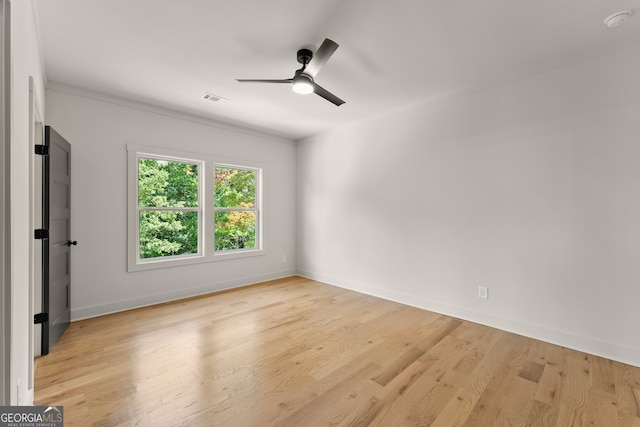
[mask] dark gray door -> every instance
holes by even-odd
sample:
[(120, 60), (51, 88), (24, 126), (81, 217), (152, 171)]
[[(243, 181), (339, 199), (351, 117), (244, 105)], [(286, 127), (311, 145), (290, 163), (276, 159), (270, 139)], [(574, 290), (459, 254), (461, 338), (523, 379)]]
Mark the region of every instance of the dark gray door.
[(70, 177), (71, 145), (50, 126), (45, 126), (45, 145), (49, 154), (44, 157), (43, 190), (43, 228), (49, 231), (49, 238), (43, 241), (43, 312), (48, 314), (48, 320), (43, 323), (42, 334), (42, 355), (47, 354), (62, 335), (70, 323), (70, 248), (77, 243), (70, 240)]

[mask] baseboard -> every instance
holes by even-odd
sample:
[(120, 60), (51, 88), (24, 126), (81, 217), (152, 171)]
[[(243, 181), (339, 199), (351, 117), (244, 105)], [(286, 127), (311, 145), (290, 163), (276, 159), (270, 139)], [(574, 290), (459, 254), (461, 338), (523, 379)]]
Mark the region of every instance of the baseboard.
[(295, 274), (328, 284), (422, 309), (481, 324), (553, 344), (638, 367), (640, 367), (640, 349), (631, 348), (583, 336), (578, 336), (561, 330), (551, 329), (541, 326), (479, 312), (462, 307), (450, 305), (418, 296), (378, 287), (351, 280), (323, 274), (299, 268)]
[(33, 388), (29, 388), (26, 394), (25, 400), (23, 403), (19, 403), (19, 405), (26, 406), (33, 406), (34, 404), (34, 390)]
[(284, 270), (266, 274), (244, 277), (222, 282), (213, 282), (208, 284), (190, 288), (183, 288), (172, 291), (142, 297), (123, 300), (101, 304), (71, 309), (71, 320), (72, 322), (129, 310), (163, 303), (196, 296), (230, 289), (267, 281), (291, 276), (296, 274), (294, 270)]

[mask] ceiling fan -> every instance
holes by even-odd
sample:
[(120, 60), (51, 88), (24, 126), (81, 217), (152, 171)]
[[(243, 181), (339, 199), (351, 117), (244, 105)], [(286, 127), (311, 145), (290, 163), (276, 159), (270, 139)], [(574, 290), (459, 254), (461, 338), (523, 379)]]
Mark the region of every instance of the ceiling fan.
[(314, 80), (318, 73), (338, 47), (339, 45), (330, 39), (326, 38), (316, 52), (315, 57), (312, 51), (308, 49), (300, 49), (297, 53), (297, 61), (303, 66), (295, 72), (294, 77), (287, 79), (237, 79), (238, 82), (245, 83), (291, 83), (295, 92), (303, 94), (308, 94), (313, 92), (337, 106), (344, 104), (345, 102), (317, 84)]

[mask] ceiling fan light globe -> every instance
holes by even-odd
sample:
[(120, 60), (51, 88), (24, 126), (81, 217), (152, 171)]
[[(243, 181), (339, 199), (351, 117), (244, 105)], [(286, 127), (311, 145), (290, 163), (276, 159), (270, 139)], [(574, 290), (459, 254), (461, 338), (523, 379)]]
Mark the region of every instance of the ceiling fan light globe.
[(301, 75), (296, 77), (295, 76), (292, 88), (294, 92), (301, 94), (309, 94), (315, 91), (310, 79), (308, 77)]
[(299, 94), (309, 94), (313, 92), (313, 88), (311, 84), (307, 82), (303, 81), (299, 82), (295, 82), (293, 85), (293, 91)]

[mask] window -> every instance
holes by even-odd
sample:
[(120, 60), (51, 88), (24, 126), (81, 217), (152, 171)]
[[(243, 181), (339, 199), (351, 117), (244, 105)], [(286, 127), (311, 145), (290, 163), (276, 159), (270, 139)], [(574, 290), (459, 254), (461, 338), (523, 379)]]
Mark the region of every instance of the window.
[(199, 189), (199, 163), (195, 162), (167, 160), (163, 158), (138, 157), (138, 209), (139, 259), (186, 255), (200, 254), (199, 241), (199, 232), (201, 220)]
[(215, 223), (215, 251), (228, 251), (257, 248), (257, 238), (258, 212), (256, 200), (257, 173), (253, 170), (241, 169), (231, 167), (215, 166), (214, 182), (215, 194), (214, 201)]
[(263, 169), (254, 165), (238, 165), (220, 162), (209, 156), (180, 153), (168, 150), (134, 146), (128, 146), (129, 207), (128, 220), (128, 271), (134, 271), (265, 254), (261, 239), (261, 179)]

